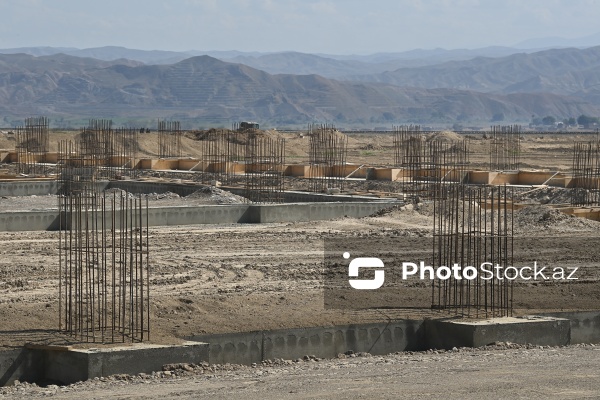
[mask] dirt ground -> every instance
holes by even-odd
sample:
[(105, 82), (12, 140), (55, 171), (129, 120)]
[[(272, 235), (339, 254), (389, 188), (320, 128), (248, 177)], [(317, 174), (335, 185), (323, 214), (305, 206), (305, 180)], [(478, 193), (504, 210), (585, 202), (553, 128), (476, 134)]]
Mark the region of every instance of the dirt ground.
[[(409, 206), (376, 216), (358, 219), (346, 218), (330, 221), (252, 225), (211, 225), (150, 228), (150, 241), (153, 291), (151, 321), (152, 341), (172, 343), (194, 334), (381, 321), (389, 318), (422, 317), (436, 314), (430, 310), (430, 290), (425, 284), (406, 287), (406, 308), (361, 311), (323, 309), (323, 241), (332, 238), (361, 238), (374, 242), (396, 238), (399, 251), (414, 260), (426, 259), (431, 255), (432, 214), (426, 208), (416, 209)], [(524, 284), (515, 287), (515, 309), (518, 314), (547, 309), (558, 310), (600, 308), (599, 278), (600, 246), (596, 244), (600, 223), (568, 216), (538, 203), (558, 204), (568, 202), (568, 193), (559, 187), (522, 191), (517, 196), (520, 202), (533, 204), (515, 214), (515, 259), (523, 263), (537, 262), (546, 265), (578, 266), (580, 281), (561, 284)], [(17, 346), (26, 341), (61, 341), (52, 334), (57, 326), (58, 232), (1, 232), (0, 287), (0, 346)], [(523, 164), (539, 168), (569, 168), (572, 142), (576, 140), (590, 140), (590, 136), (526, 135), (522, 137)], [(363, 134), (350, 135), (348, 162), (392, 165), (394, 155), (392, 134)], [(170, 193), (148, 195), (150, 207), (238, 203), (246, 200), (215, 188), (206, 188), (186, 197)], [(29, 196), (18, 198), (5, 197), (0, 199), (0, 211), (57, 208), (56, 196)], [(288, 160), (306, 161), (309, 139), (301, 133), (268, 133), (286, 137)], [(472, 160), (485, 162), (484, 153), (490, 142), (480, 134), (469, 135)], [(149, 156), (156, 155), (157, 133), (140, 134), (139, 151)], [(184, 154), (198, 157), (202, 147), (193, 135), (187, 133), (183, 139)], [(375, 190), (394, 189), (394, 183), (373, 181), (355, 183)], [(57, 141), (74, 137), (75, 132), (52, 133), (51, 150)], [(0, 133), (0, 147), (14, 147), (14, 139), (5, 133)], [(440, 139), (454, 139), (456, 134), (445, 132), (436, 136)], [(166, 178), (178, 178), (177, 173), (160, 173)], [(306, 183), (296, 180), (298, 187)]]
[(548, 399), (591, 399), (600, 396), (598, 381), (600, 377), (600, 347), (581, 345), (557, 348), (508, 345), (499, 345), (476, 349), (457, 349), (453, 351), (432, 351), (421, 353), (408, 352), (383, 356), (362, 355), (328, 360), (311, 359), (303, 360), (277, 360), (273, 363), (251, 366), (224, 365), (220, 366), (196, 365), (187, 364), (150, 375), (128, 376), (121, 375), (93, 380), (63, 387), (54, 386), (42, 387), (24, 384), (0, 389), (0, 397), (29, 399), (34, 398), (91, 399), (111, 397), (125, 399), (221, 399), (242, 398), (250, 400), (273, 399), (353, 399), (357, 398), (396, 399), (412, 399), (425, 397), (439, 399), (513, 399), (517, 398)]
[[(197, 334), (315, 326), (445, 316), (430, 309), (432, 291), (427, 284), (404, 286), (407, 308), (354, 311), (323, 309), (323, 242), (329, 239), (365, 240), (375, 243), (394, 240), (399, 251), (414, 261), (431, 256), (433, 217), (427, 207), (410, 205), (363, 218), (342, 218), (338, 220), (254, 225), (230, 224), (153, 227), (149, 229), (152, 276), (151, 343), (178, 343), (186, 337)], [(286, 368), (247, 369), (239, 366), (239, 371), (136, 383), (130, 386), (111, 385), (111, 393), (120, 397), (234, 397), (261, 398), (268, 392), (296, 398), (373, 396), (372, 390), (382, 390), (375, 397), (410, 397), (425, 393), (437, 398), (451, 392), (462, 398), (532, 396), (583, 397), (598, 393), (596, 387), (575, 382), (597, 382), (598, 358), (590, 347), (535, 351), (520, 349), (476, 353), (402, 355), (329, 361)], [(540, 203), (561, 204), (569, 200), (563, 189), (545, 188), (518, 195), (519, 201), (532, 205), (515, 213), (515, 259), (527, 263), (579, 268), (578, 282), (552, 283), (521, 283), (515, 286), (515, 311), (516, 315), (553, 310), (600, 309), (600, 222), (571, 217)], [(19, 347), (28, 342), (54, 344), (74, 343), (70, 338), (56, 334), (58, 319), (58, 232), (0, 232), (0, 348)], [(590, 137), (524, 135), (522, 165), (528, 168), (569, 170), (573, 140), (590, 140)], [(350, 136), (348, 162), (385, 166), (394, 163), (393, 139), (392, 135), (357, 134)], [(151, 206), (160, 206), (237, 203), (245, 200), (217, 190), (207, 190), (183, 199), (175, 194), (149, 195)], [(56, 208), (56, 196), (1, 197), (0, 211)], [(101, 397), (104, 383), (94, 382), (59, 393), (42, 393), (42, 389), (24, 388), (23, 397), (53, 395), (79, 399), (85, 389), (87, 398)], [(309, 140), (300, 134), (286, 133), (288, 162), (306, 162)], [(472, 160), (485, 165), (486, 140), (474, 133), (471, 138)], [(152, 157), (157, 137), (148, 134), (140, 143), (140, 151)], [(185, 155), (198, 157), (200, 149), (197, 141), (184, 137)], [(534, 368), (544, 380), (527, 386), (523, 392), (517, 383), (525, 372), (535, 382)], [(0, 147), (10, 148), (11, 139), (0, 133)], [(375, 189), (394, 186), (387, 182), (368, 182)], [(423, 386), (423, 382), (447, 381), (447, 385)], [(506, 393), (493, 389), (505, 385)], [(17, 390), (6, 394), (12, 396), (21, 393)], [(65, 139), (74, 134), (63, 133)]]
[[(379, 215), (357, 219), (345, 218), (329, 221), (250, 225), (198, 225), (170, 227), (151, 227), (149, 233), (151, 254), (152, 282), (151, 342), (172, 343), (195, 334), (328, 325), (378, 321), (397, 318), (417, 318), (439, 315), (429, 310), (431, 289), (425, 284), (405, 287), (407, 308), (357, 311), (323, 309), (323, 244), (325, 239), (340, 238), (367, 240), (375, 245), (380, 241), (394, 239), (400, 253), (413, 260), (427, 259), (431, 254), (431, 235), (432, 217), (427, 209), (415, 209), (410, 205)], [(524, 284), (515, 286), (515, 308), (517, 313), (525, 314), (537, 310), (593, 309), (600, 307), (600, 248), (594, 239), (600, 230), (600, 222), (568, 216), (546, 206), (536, 205), (516, 212), (517, 235), (515, 242), (515, 259), (527, 264), (536, 261), (541, 265), (580, 267), (577, 283), (549, 284)], [(60, 341), (51, 333), (57, 326), (58, 232), (0, 232), (1, 253), (0, 266), (0, 343), (5, 346), (19, 346), (25, 341)]]

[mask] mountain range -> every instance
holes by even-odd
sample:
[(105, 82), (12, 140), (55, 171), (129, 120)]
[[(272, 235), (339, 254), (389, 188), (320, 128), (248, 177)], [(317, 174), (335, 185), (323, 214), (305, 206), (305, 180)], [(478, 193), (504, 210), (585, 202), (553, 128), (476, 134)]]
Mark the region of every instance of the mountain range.
[(146, 119), (171, 118), (194, 121), (235, 121), (250, 119), (277, 125), (291, 125), (317, 121), (331, 121), (341, 125), (388, 125), (402, 123), (465, 123), (471, 121), (489, 123), (492, 119), (508, 121), (529, 121), (532, 116), (576, 117), (581, 114), (600, 115), (600, 47), (581, 49), (571, 48), (524, 52), (513, 48), (489, 48), (473, 50), (416, 50), (411, 52), (374, 54), (370, 56), (330, 56), (289, 52), (272, 54), (225, 52), (196, 56), (178, 52), (134, 50), (114, 47), (96, 49), (36, 48), (0, 50), (0, 115), (6, 123), (15, 118), (41, 114), (68, 120), (93, 117)]

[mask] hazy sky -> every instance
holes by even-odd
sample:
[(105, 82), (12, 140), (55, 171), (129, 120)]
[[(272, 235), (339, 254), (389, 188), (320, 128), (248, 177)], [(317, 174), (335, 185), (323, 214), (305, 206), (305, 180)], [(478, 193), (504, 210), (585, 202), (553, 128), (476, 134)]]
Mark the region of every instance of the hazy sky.
[(0, 0), (0, 48), (35, 46), (73, 47), (82, 48), (114, 45), (140, 49), (189, 50), (294, 51), (339, 54), (403, 51), (418, 48), (474, 48), (492, 45), (513, 45), (525, 39), (555, 36), (569, 38), (583, 37), (600, 31), (600, 0), (146, 0), (140, 1), (118, 0)]

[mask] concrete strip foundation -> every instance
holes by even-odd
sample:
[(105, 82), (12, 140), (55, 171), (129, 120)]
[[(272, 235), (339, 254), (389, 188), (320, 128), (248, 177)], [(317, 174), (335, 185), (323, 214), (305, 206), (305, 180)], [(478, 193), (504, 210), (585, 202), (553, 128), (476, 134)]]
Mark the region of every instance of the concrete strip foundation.
[(43, 383), (61, 382), (66, 383), (114, 374), (127, 374), (148, 373), (161, 370), (164, 364), (208, 362), (214, 364), (231, 363), (248, 365), (270, 359), (296, 359), (308, 355), (324, 358), (331, 358), (348, 351), (359, 352), (368, 352), (375, 355), (382, 355), (400, 351), (420, 351), (434, 348), (441, 349), (450, 349), (454, 347), (479, 347), (495, 342), (530, 343), (534, 345), (552, 346), (583, 343), (600, 343), (600, 311), (550, 313), (561, 317), (538, 316), (525, 318), (506, 318), (484, 321), (438, 320), (402, 320), (379, 323), (222, 334), (200, 335), (189, 338), (190, 342), (177, 346), (167, 346), (140, 344), (132, 346), (102, 349), (74, 350), (29, 347), (0, 351), (0, 386), (11, 384), (15, 380)]
[[(148, 208), (148, 226), (163, 226), (209, 224), (260, 223), (324, 220), (346, 217), (361, 218), (398, 204), (393, 202), (368, 202), (364, 203), (303, 203), (272, 205), (260, 204), (242, 204)], [(45, 211), (30, 211), (4, 212), (0, 213), (0, 231), (21, 231), (54, 230), (59, 229), (58, 210), (47, 210)]]
[(600, 343), (600, 311), (575, 311), (571, 312), (564, 312), (542, 313), (536, 315), (560, 318), (564, 318), (570, 320), (570, 343)]
[(213, 335), (192, 336), (190, 340), (204, 341), (209, 340), (209, 363), (237, 363), (246, 364), (257, 363), (269, 359), (297, 359), (309, 354), (322, 358), (332, 358), (347, 351), (362, 352), (367, 352), (378, 355), (388, 354), (394, 352), (411, 350), (416, 351), (426, 349), (425, 337), (422, 328), (423, 321), (407, 320), (386, 323), (312, 328), (280, 330), (263, 332), (250, 332)]
[(47, 210), (43, 211), (27, 211), (5, 212), (0, 212), (0, 231), (28, 231), (51, 230), (59, 230), (59, 225), (58, 210)]
[[(333, 219), (346, 216), (357, 218), (368, 216), (381, 210), (401, 203), (394, 199), (384, 200), (363, 196), (345, 196), (317, 194), (298, 192), (290, 192), (285, 196), (289, 199), (301, 199), (312, 203), (256, 204), (208, 205), (204, 206), (149, 208), (149, 226), (161, 226), (207, 224), (266, 223), (321, 220)], [(20, 231), (53, 230), (59, 229), (58, 210), (44, 210), (40, 211), (21, 211), (0, 213), (0, 231)], [(99, 191), (114, 188), (126, 190), (132, 193), (157, 193), (172, 192), (184, 197), (193, 193), (200, 187), (193, 183), (188, 184), (138, 181), (100, 181), (94, 183)], [(41, 181), (26, 181), (4, 182), (0, 183), (0, 196), (23, 196), (57, 194), (57, 183), (51, 179)]]
[(12, 196), (10, 197), (23, 196), (40, 195), (57, 194), (58, 188), (56, 180), (47, 180), (25, 181), (18, 180), (20, 181), (2, 181), (0, 184), (0, 196)]

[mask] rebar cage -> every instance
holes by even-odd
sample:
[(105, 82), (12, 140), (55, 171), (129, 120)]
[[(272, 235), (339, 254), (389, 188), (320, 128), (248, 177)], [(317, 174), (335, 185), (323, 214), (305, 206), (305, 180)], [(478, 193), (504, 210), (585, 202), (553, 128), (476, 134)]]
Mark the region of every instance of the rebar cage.
[(253, 202), (264, 203), (278, 203), (283, 202), (284, 186), (285, 144), (284, 139), (271, 137), (252, 133), (248, 133), (246, 138), (245, 153), (245, 197)]
[(394, 142), (395, 152), (395, 165), (401, 169), (400, 189), (406, 200), (416, 202), (423, 200), (433, 199), (439, 185), (465, 182), (467, 177), (467, 168), (469, 164), (469, 143), (466, 139), (447, 141), (433, 139), (428, 141), (425, 135), (418, 126), (400, 126), (395, 128)]
[(491, 126), (490, 136), (489, 163), (490, 170), (497, 170), (501, 171), (514, 170), (518, 170), (520, 166), (521, 148), (521, 141), (522, 129), (520, 125), (501, 126)]
[[(513, 280), (501, 279), (507, 268), (513, 266), (514, 255), (513, 251), (514, 237), (513, 205), (514, 197), (513, 189), (505, 185), (496, 187), (458, 185), (440, 186), (434, 200), (433, 265), (438, 268), (444, 266), (451, 268), (456, 262), (460, 267), (461, 273), (469, 266), (476, 268), (480, 272), (474, 280), (458, 279), (453, 275), (446, 279), (434, 279), (432, 285), (432, 308), (446, 310), (473, 317), (512, 316), (513, 302)], [(483, 263), (490, 263), (496, 274), (492, 279), (485, 279), (480, 269)]]
[(345, 177), (344, 174), (347, 157), (348, 136), (338, 131), (333, 125), (323, 124), (319, 125), (315, 124), (309, 124), (308, 133), (310, 139), (309, 158), (309, 168), (310, 189), (314, 192), (325, 192), (329, 189), (335, 189), (344, 190)]
[(96, 178), (113, 179), (122, 175), (126, 175), (136, 177), (139, 171), (136, 167), (137, 161), (137, 151), (139, 144), (139, 130), (132, 128), (120, 128), (116, 130), (112, 128), (112, 121), (108, 120), (99, 120), (91, 119), (88, 126), (82, 130), (75, 140), (75, 145), (71, 148), (74, 159), (80, 158), (86, 160), (86, 164), (96, 168)]
[(211, 129), (202, 136), (202, 159), (205, 164), (206, 162), (208, 174), (204, 178), (213, 178), (207, 180), (214, 180), (226, 185), (236, 184), (235, 176), (245, 158), (245, 141), (246, 135), (242, 133), (234, 132), (223, 129)]
[(31, 175), (46, 175), (49, 171), (47, 164), (47, 155), (49, 151), (49, 120), (45, 117), (33, 117), (25, 119), (25, 125), (16, 129), (17, 173)]
[(182, 133), (179, 121), (164, 121), (158, 120), (158, 152), (159, 158), (178, 158), (182, 156)]
[(88, 187), (59, 197), (60, 222), (59, 231), (59, 330), (72, 335), (82, 341), (107, 343), (148, 340), (150, 331), (150, 279), (148, 221), (148, 200), (140, 195), (132, 196), (122, 192), (98, 193)]
[(596, 206), (600, 205), (600, 144), (597, 140), (587, 142), (575, 142), (573, 149), (573, 164), (572, 168), (573, 174), (571, 185), (571, 205), (576, 206)]

